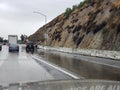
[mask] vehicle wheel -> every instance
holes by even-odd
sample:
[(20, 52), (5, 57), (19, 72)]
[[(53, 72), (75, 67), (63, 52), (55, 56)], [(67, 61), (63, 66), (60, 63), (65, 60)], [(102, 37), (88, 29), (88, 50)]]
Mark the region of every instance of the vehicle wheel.
[(11, 52), (10, 48), (9, 51), (10, 52)]
[(0, 47), (0, 52), (2, 49), (2, 47)]
[(17, 51), (19, 52), (19, 48)]
[(29, 53), (29, 49), (27, 48), (26, 47), (26, 52)]
[(31, 48), (31, 54), (35, 53), (34, 52), (33, 48), (32, 50)]

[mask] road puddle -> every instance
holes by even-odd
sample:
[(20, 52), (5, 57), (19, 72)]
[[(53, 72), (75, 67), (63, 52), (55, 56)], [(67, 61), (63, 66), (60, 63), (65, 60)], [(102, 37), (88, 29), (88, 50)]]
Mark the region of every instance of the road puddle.
[(39, 55), (44, 58), (50, 62), (51, 62), (63, 68), (68, 69), (68, 70), (77, 74), (80, 76), (85, 77), (87, 79), (96, 79), (109, 80), (113, 80), (120, 81), (120, 70), (119, 68), (115, 68), (113, 67), (100, 64), (98, 64), (82, 60), (81, 60), (77, 58), (75, 57), (77, 56), (69, 56), (69, 55), (58, 52), (52, 51), (54, 52), (50, 51), (39, 51)]

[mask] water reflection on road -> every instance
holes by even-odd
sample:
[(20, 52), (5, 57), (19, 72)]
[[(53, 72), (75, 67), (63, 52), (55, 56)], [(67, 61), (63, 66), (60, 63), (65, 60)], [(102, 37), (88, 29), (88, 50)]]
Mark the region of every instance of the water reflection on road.
[(7, 85), (13, 83), (29, 82), (41, 81), (48, 80), (52, 80), (55, 78), (47, 72), (46, 69), (45, 69), (32, 59), (31, 54), (28, 54), (25, 52), (26, 51), (21, 49), (22, 47), (20, 44), (20, 51), (18, 52), (8, 52), (8, 46), (2, 46), (2, 51), (0, 53), (0, 85)]
[(53, 63), (58, 65), (71, 71), (79, 75), (80, 76), (84, 77), (88, 79), (98, 79), (111, 80), (115, 80), (120, 81), (120, 68), (117, 68), (109, 66), (98, 64), (82, 60), (80, 58), (76, 58), (76, 56), (72, 55), (72, 56), (68, 54), (54, 51), (47, 51), (39, 50), (39, 55), (44, 58), (46, 58), (46, 60), (48, 60)]

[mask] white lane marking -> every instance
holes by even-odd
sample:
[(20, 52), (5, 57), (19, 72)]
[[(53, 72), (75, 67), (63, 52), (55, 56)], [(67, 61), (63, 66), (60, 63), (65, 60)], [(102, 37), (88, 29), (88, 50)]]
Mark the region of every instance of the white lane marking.
[(27, 57), (26, 53), (23, 52), (22, 54), (20, 51), (18, 58), (19, 59), (27, 59)]
[(34, 59), (39, 60), (39, 61), (52, 67), (68, 75), (75, 79), (80, 79), (80, 78), (64, 70), (60, 68), (49, 63), (38, 58), (34, 56), (31, 57)]
[(6, 46), (2, 46), (2, 50), (0, 52), (0, 66), (2, 66), (3, 62), (7, 59), (8, 55), (8, 47)]
[(27, 59), (27, 55), (23, 48), (24, 47), (20, 45), (19, 48), (19, 54), (18, 58), (21, 59)]
[(5, 60), (0, 60), (0, 66), (2, 66), (2, 65), (4, 61)]

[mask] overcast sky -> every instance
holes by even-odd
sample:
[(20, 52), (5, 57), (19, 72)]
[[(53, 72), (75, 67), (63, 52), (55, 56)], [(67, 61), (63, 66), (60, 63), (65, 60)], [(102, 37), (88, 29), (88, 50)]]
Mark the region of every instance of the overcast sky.
[(19, 36), (22, 34), (28, 35), (28, 36), (32, 34), (36, 31), (42, 26), (45, 24), (45, 17), (39, 14), (35, 13), (32, 13), (36, 11), (45, 14), (47, 17), (47, 23), (49, 22), (56, 17), (65, 11), (66, 8), (71, 7), (74, 5), (78, 4), (82, 1), (80, 0), (0, 0), (0, 37), (4, 37), (2, 38), (7, 39), (8, 35), (11, 34), (15, 34)]

